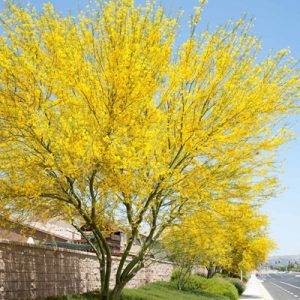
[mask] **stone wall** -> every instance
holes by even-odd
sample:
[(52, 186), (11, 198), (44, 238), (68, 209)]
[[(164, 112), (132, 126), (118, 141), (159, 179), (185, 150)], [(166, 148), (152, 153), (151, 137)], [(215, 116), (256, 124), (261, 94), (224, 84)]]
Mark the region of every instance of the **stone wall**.
[[(33, 299), (37, 297), (42, 297), (84, 293), (99, 288), (99, 266), (95, 254), (72, 250), (25, 244), (23, 243), (0, 241), (0, 300)], [(143, 269), (129, 282), (128, 287), (136, 287), (151, 282), (161, 280), (169, 280), (173, 267), (172, 263), (152, 260), (148, 267)], [(113, 276), (115, 272), (118, 264), (119, 258), (115, 257), (113, 267)]]

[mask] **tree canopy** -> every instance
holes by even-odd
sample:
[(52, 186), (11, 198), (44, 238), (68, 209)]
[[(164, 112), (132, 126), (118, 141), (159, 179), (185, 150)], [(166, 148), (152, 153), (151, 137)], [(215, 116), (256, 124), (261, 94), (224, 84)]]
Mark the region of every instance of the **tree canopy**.
[[(240, 201), (260, 200), (270, 195), (276, 184), (273, 168), (276, 149), (289, 138), (282, 120), (298, 109), (299, 75), (287, 51), (283, 50), (258, 62), (260, 43), (249, 31), (250, 25), (242, 20), (221, 26), (214, 32), (198, 33), (197, 29), (204, 0), (192, 16), (190, 37), (179, 47), (175, 42), (178, 26), (177, 18), (167, 17), (163, 8), (149, 0), (145, 6), (136, 6), (133, 0), (114, 0), (110, 1), (95, 1), (94, 5), (76, 17), (59, 15), (51, 4), (46, 4), (40, 13), (31, 7), (23, 8), (8, 2), (1, 16), (3, 31), (0, 38), (0, 205), (3, 210), (25, 218), (36, 216), (47, 218), (58, 215), (78, 227), (87, 223), (92, 229), (97, 241), (93, 245), (101, 265), (101, 293), (106, 300), (111, 272), (111, 252), (102, 232), (121, 225), (129, 237), (116, 277), (115, 297), (143, 265), (144, 258), (151, 245), (168, 226), (187, 213), (202, 205), (221, 199)], [(134, 240), (147, 231), (139, 253), (127, 267), (125, 262)]]

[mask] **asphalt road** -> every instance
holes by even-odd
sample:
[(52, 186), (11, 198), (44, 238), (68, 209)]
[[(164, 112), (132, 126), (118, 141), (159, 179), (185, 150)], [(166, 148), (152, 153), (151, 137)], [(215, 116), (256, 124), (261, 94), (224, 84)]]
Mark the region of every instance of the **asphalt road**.
[(264, 286), (275, 300), (291, 300), (300, 299), (300, 273), (286, 273), (281, 272), (277, 273), (262, 274), (259, 278), (264, 282), (262, 282)]

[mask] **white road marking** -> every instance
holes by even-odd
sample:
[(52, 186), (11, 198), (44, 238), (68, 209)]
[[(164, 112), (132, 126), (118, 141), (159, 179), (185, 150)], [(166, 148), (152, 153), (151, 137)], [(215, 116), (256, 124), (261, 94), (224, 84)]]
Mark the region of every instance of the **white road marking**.
[(295, 288), (296, 288), (300, 290), (300, 287), (294, 285), (281, 281), (280, 280), (281, 283), (292, 287)]
[(287, 290), (276, 284), (272, 282), (270, 282), (270, 283), (284, 291), (287, 292)]
[[(299, 298), (299, 296), (293, 293), (278, 285), (273, 282), (270, 281), (271, 284), (277, 287), (287, 293), (291, 295), (296, 298)], [(300, 289), (299, 287), (294, 286), (290, 284), (288, 284), (284, 282), (281, 282), (280, 280), (280, 282), (290, 286), (295, 287), (299, 289)]]

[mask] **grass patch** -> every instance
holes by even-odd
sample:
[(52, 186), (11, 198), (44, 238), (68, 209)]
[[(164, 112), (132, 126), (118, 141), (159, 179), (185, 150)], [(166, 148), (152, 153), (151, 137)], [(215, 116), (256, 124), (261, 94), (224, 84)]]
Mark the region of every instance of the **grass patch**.
[[(191, 275), (186, 285), (184, 290), (179, 290), (177, 289), (175, 280), (168, 282), (156, 282), (134, 289), (124, 289), (120, 300), (237, 300), (239, 299), (237, 288), (231, 283), (223, 279), (208, 279), (195, 275)], [(47, 300), (94, 300), (99, 299), (99, 293), (93, 292), (95, 293), (88, 293), (83, 295), (71, 296), (51, 297), (45, 299)]]
[[(170, 282), (156, 282), (134, 289), (124, 289), (121, 300), (228, 300), (230, 298), (219, 295), (214, 294), (204, 291), (197, 290), (185, 291), (181, 291), (177, 289), (174, 283)], [(49, 297), (43, 300), (92, 300), (99, 299), (99, 293), (88, 293), (83, 295), (73, 296)]]
[(122, 296), (121, 300), (183, 300), (227, 300), (230, 298), (210, 293), (206, 291), (202, 291), (194, 289), (190, 290), (181, 291), (177, 289), (174, 283), (162, 282), (155, 282), (157, 283), (152, 283), (136, 289), (125, 289)]

